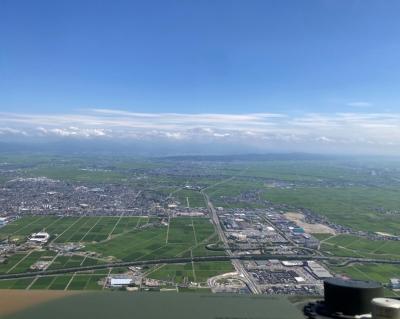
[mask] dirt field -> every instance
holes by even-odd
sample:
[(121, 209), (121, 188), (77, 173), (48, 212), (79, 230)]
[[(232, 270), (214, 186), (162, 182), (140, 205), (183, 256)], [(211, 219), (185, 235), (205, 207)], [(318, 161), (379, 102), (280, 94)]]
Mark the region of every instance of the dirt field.
[(307, 223), (304, 219), (304, 215), (300, 213), (299, 213), (290, 212), (285, 214), (286, 218), (292, 221), (297, 225), (305, 230), (305, 232), (310, 233), (320, 233), (335, 234), (335, 230), (331, 228), (328, 226), (321, 224), (311, 224)]
[(45, 291), (47, 290), (40, 291), (6, 290), (0, 290), (0, 317), (11, 314), (17, 311), (22, 310), (35, 305), (56, 299), (71, 295), (77, 294), (79, 292), (55, 291)]

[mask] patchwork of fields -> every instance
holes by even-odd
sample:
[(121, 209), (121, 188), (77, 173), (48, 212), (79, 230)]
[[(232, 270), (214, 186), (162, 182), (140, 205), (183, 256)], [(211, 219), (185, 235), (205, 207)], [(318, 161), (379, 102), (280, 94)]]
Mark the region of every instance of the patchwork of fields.
[[(9, 238), (23, 244), (29, 235), (35, 232), (44, 231), (49, 232), (51, 236), (48, 243), (59, 243), (78, 242), (85, 246), (81, 252), (66, 254), (59, 254), (47, 248), (18, 252), (10, 256), (6, 263), (0, 264), (0, 274), (12, 274), (30, 271), (30, 267), (35, 263), (45, 261), (51, 263), (48, 269), (55, 269), (94, 265), (107, 263), (111, 260), (120, 261), (128, 261), (187, 256), (200, 256), (217, 254), (204, 248), (206, 244), (216, 242), (217, 236), (209, 219), (184, 217), (171, 219), (166, 223), (162, 224), (158, 218), (138, 217), (67, 217), (45, 216), (29, 216), (17, 220), (0, 229), (0, 239)], [(48, 276), (39, 276), (31, 278), (0, 280), (0, 289), (32, 289), (67, 290), (96, 290), (104, 288), (98, 282), (110, 273), (119, 273), (126, 272), (127, 268), (116, 268), (114, 269), (103, 269), (82, 273)], [(157, 265), (147, 270), (148, 277), (174, 283), (182, 283), (192, 281), (205, 283), (208, 278), (226, 272), (232, 271), (232, 266), (230, 262), (208, 262), (206, 263), (192, 263), (176, 265)], [(95, 252), (95, 255), (89, 256), (84, 252)]]
[(282, 189), (273, 188), (266, 190), (262, 197), (274, 203), (291, 205), (295, 207), (307, 208), (318, 214), (323, 215), (339, 225), (345, 225), (357, 230), (376, 232), (385, 232), (393, 234), (400, 234), (400, 214), (390, 212), (397, 212), (400, 206), (400, 193), (398, 188), (356, 187), (345, 187), (341, 188), (323, 187), (304, 187), (300, 188)]
[(188, 281), (204, 283), (206, 282), (208, 278), (215, 276), (222, 273), (226, 273), (234, 271), (234, 269), (231, 262), (208, 262), (204, 263), (198, 263), (188, 264), (190, 263), (183, 264), (165, 265), (159, 268), (155, 268), (155, 270), (149, 274), (149, 277), (156, 279), (180, 283), (188, 282)]
[[(45, 216), (29, 216), (17, 220), (0, 229), (0, 239), (9, 238), (21, 243), (32, 233), (40, 231), (47, 231), (51, 236), (49, 243), (57, 243), (78, 242), (85, 245), (84, 250), (95, 252), (108, 259), (112, 258), (116, 260), (131, 261), (135, 260), (181, 256), (186, 256), (192, 252), (196, 255), (204, 255), (209, 252), (204, 248), (206, 244), (218, 240), (213, 227), (209, 219), (184, 217), (171, 219), (167, 224), (161, 224), (157, 218), (139, 217), (56, 217)], [(36, 251), (27, 256), (22, 253), (14, 256), (9, 260), (9, 265), (22, 259), (26, 262), (19, 262), (24, 264), (39, 258), (55, 258), (53, 265), (68, 266), (93, 264), (93, 259), (83, 257), (72, 260), (64, 256), (53, 256), (56, 254), (49, 251)], [(5, 266), (5, 265), (0, 265), (0, 273)]]
[(321, 249), (325, 254), (338, 256), (361, 257), (383, 259), (400, 259), (400, 241), (384, 240), (370, 240), (365, 238), (348, 235), (337, 235), (335, 236), (327, 237), (321, 241)]
[(182, 206), (194, 208), (203, 207), (205, 207), (205, 203), (203, 195), (198, 191), (182, 189), (173, 195), (176, 197), (181, 204)]
[(142, 224), (148, 223), (149, 219), (146, 217), (110, 217), (106, 216), (96, 217), (67, 217), (45, 216), (27, 216), (11, 223), (0, 229), (0, 239), (4, 239), (8, 237), (21, 241), (31, 234), (43, 230), (49, 233), (51, 236), (50, 242), (60, 243), (71, 242), (88, 242), (105, 240), (112, 236), (137, 228)]
[(63, 275), (51, 276), (37, 277), (20, 279), (0, 280), (0, 289), (22, 289), (39, 290), (37, 289), (46, 290), (101, 290), (102, 286), (97, 283), (106, 276), (102, 275), (94, 274), (71, 274), (69, 275)]

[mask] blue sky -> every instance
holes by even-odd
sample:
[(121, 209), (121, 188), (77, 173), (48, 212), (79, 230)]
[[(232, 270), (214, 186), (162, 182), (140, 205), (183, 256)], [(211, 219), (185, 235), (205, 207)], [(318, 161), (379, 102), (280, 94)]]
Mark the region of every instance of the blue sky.
[[(47, 128), (39, 120), (53, 115), (70, 115), (72, 128), (76, 116), (109, 117), (103, 110), (153, 114), (168, 113), (178, 114), (175, 124), (186, 114), (242, 114), (273, 113), (266, 123), (278, 126), (277, 118), (289, 117), (285, 125), (322, 115), (331, 122), (359, 114), (360, 119), (378, 119), (379, 125), (373, 123), (375, 129), (390, 122), (393, 131), (378, 132), (380, 136), (397, 136), (400, 126), (397, 115), (400, 111), (400, 35), (399, 1), (339, 0), (313, 0), (305, 1), (273, 0), (151, 1), (90, 1), (0, 0), (0, 111), (3, 115), (0, 130), (13, 130)], [(12, 120), (14, 114), (40, 118), (33, 121)], [(187, 129), (208, 129), (207, 122), (192, 123)], [(314, 137), (334, 140), (329, 131)], [(382, 113), (390, 114), (390, 120), (382, 121)], [(82, 123), (82, 129), (90, 129), (92, 123)], [(93, 128), (111, 130), (109, 122), (105, 127)], [(294, 129), (290, 134), (294, 137), (297, 133)], [(139, 116), (144, 122), (148, 117)], [(67, 127), (52, 127), (62, 130)]]

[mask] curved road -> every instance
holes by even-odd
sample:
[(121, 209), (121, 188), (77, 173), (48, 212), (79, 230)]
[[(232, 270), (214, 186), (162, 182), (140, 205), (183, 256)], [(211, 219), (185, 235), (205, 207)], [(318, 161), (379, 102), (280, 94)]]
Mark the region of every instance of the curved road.
[(261, 294), (262, 292), (254, 281), (252, 277), (247, 271), (243, 265), (240, 260), (236, 259), (234, 253), (229, 248), (228, 241), (222, 228), (216, 211), (214, 207), (207, 194), (202, 189), (201, 192), (205, 199), (213, 221), (216, 230), (221, 240), (226, 248), (226, 252), (231, 259), (233, 265), (235, 269), (238, 273), (243, 278), (251, 292), (254, 294)]

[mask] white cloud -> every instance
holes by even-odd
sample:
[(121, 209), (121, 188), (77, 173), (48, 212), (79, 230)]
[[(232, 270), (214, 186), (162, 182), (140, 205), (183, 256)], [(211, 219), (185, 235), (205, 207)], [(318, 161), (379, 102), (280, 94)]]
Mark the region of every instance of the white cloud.
[(318, 137), (315, 139), (317, 142), (332, 143), (336, 141), (332, 139), (324, 136), (320, 136), (322, 137)]
[(26, 132), (23, 130), (7, 127), (0, 127), (0, 135), (6, 135), (10, 134), (15, 135), (22, 135), (27, 136), (27, 132)]
[(313, 150), (319, 147), (334, 147), (338, 149), (348, 150), (361, 148), (367, 151), (379, 147), (384, 151), (390, 144), (390, 151), (400, 153), (400, 113), (342, 113), (324, 114), (312, 113), (299, 116), (290, 116), (286, 114), (270, 113), (224, 114), (146, 113), (137, 113), (118, 110), (100, 109), (94, 109), (75, 114), (22, 114), (0, 113), (0, 133), (2, 141), (9, 136), (16, 136), (38, 138), (53, 138), (98, 139), (144, 141), (171, 141), (211, 143), (215, 142), (220, 143), (249, 145), (260, 148), (283, 147), (290, 149)]

